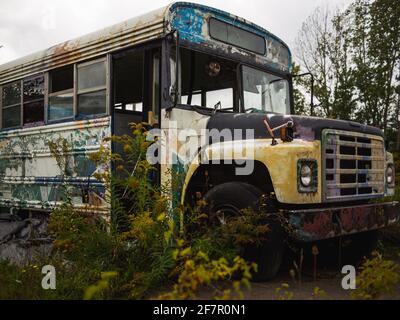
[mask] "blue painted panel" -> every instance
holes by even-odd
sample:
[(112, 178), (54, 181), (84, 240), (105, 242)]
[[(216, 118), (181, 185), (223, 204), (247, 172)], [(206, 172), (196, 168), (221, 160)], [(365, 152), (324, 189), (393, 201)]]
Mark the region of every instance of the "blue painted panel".
[[(229, 45), (211, 38), (209, 34), (209, 29), (208, 22), (211, 17), (230, 24), (263, 37), (266, 41), (267, 51), (265, 56), (256, 55), (270, 67), (286, 71), (291, 70), (291, 54), (287, 45), (280, 39), (266, 30), (252, 23), (223, 11), (213, 8), (201, 5), (189, 3), (176, 3), (170, 7), (170, 23), (171, 29), (179, 30), (181, 39), (195, 44), (201, 44), (217, 48), (226, 49), (229, 53)], [(243, 55), (248, 54), (248, 51), (237, 48)]]

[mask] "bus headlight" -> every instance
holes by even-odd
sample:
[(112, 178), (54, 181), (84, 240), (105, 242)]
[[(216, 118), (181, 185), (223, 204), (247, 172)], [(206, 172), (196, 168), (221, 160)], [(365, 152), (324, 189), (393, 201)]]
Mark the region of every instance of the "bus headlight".
[(298, 162), (298, 191), (301, 193), (314, 193), (318, 191), (318, 165), (316, 160), (308, 159), (300, 159)]
[(300, 171), (300, 178), (301, 184), (305, 187), (309, 187), (311, 183), (312, 179), (312, 171), (309, 165), (307, 164), (303, 164)]
[(394, 167), (392, 164), (389, 164), (386, 171), (386, 181), (388, 186), (393, 187), (395, 182), (395, 178)]

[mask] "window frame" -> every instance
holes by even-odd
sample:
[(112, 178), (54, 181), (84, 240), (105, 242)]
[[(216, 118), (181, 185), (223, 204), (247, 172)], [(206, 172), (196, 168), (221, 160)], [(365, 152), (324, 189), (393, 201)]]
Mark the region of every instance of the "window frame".
[(289, 87), (289, 115), (294, 114), (293, 112), (294, 108), (293, 91), (292, 78), (290, 74), (288, 73), (280, 72), (276, 70), (273, 70), (267, 67), (261, 67), (257, 65), (253, 65), (246, 63), (240, 63), (238, 66), (239, 75), (240, 83), (240, 94), (241, 98), (240, 98), (242, 102), (240, 107), (241, 111), (241, 113), (246, 113), (244, 98), (243, 68), (244, 66), (250, 68), (276, 76), (281, 78), (287, 80)]
[[(225, 89), (233, 89), (233, 110), (222, 110), (218, 109), (217, 112), (230, 113), (241, 113), (242, 111), (241, 93), (242, 89), (242, 82), (240, 70), (242, 63), (232, 58), (215, 51), (212, 51), (203, 47), (204, 48), (194, 48), (180, 43), (180, 49), (188, 50), (197, 53), (208, 55), (221, 59), (232, 62), (237, 64), (235, 73), (236, 73), (236, 81), (235, 87)], [(178, 76), (178, 94), (179, 92), (178, 104), (182, 106), (188, 106), (191, 108), (195, 108), (199, 110), (203, 110), (211, 113), (214, 109), (211, 107), (203, 106), (207, 104), (206, 98), (207, 91), (201, 90), (195, 91), (195, 94), (201, 94), (201, 105), (199, 106), (189, 105), (183, 102), (182, 98), (187, 96), (182, 96), (182, 61), (181, 57), (182, 55), (182, 51), (179, 55), (179, 60), (177, 63), (175, 62), (179, 69)], [(171, 72), (172, 75), (175, 76), (175, 72)], [(223, 88), (218, 90), (224, 90)], [(171, 69), (171, 64), (169, 66)]]
[[(267, 42), (264, 36), (262, 36), (254, 32), (252, 32), (241, 27), (239, 27), (231, 23), (222, 20), (215, 17), (210, 17), (208, 20), (208, 25), (209, 35), (211, 39), (224, 43), (228, 45), (236, 47), (261, 56), (265, 56), (267, 53)], [(212, 34), (211, 27), (212, 20), (214, 20), (218, 22), (223, 23), (229, 27), (235, 28), (257, 37), (261, 39), (263, 39), (263, 53), (252, 50), (243, 46), (226, 41), (223, 40), (216, 37)]]
[[(90, 119), (104, 116), (109, 114), (109, 102), (110, 80), (110, 55), (108, 54), (107, 56), (92, 60), (84, 62), (74, 64), (74, 111), (74, 117), (79, 120)], [(79, 68), (89, 66), (100, 62), (104, 63), (106, 72), (105, 77), (106, 82), (104, 86), (99, 86), (87, 89), (79, 90), (78, 86), (79, 86), (78, 80), (79, 72)], [(102, 113), (93, 114), (89, 115), (79, 115), (79, 96), (81, 95), (100, 92), (105, 90), (105, 111)]]
[[(78, 120), (93, 119), (110, 115), (110, 85), (111, 81), (110, 77), (111, 65), (111, 53), (97, 58), (86, 61), (78, 62), (61, 66), (16, 80), (1, 84), (0, 85), (0, 132), (5, 131), (14, 130), (59, 123)], [(32, 123), (24, 124), (24, 82), (39, 77), (44, 77), (44, 85), (43, 98), (30, 101), (25, 103), (27, 104), (44, 100), (43, 107), (44, 114), (43, 121)], [(78, 68), (82, 66), (87, 66), (104, 61), (106, 74), (106, 84), (103, 86), (96, 87), (79, 91), (78, 88)], [(95, 114), (78, 116), (78, 103), (79, 95), (89, 93), (95, 93), (101, 91), (105, 91), (105, 111), (101, 113)], [(73, 116), (50, 120), (49, 117), (49, 102), (51, 97), (72, 92), (73, 102)], [(73, 88), (57, 92), (51, 93), (50, 91), (51, 71), (73, 66)], [(20, 103), (8, 106), (3, 106), (3, 88), (14, 83), (18, 83), (20, 88)], [(20, 107), (19, 122), (18, 126), (4, 128), (3, 125), (4, 114), (3, 109), (13, 108), (18, 106)]]
[[(50, 124), (67, 121), (68, 120), (74, 120), (76, 116), (75, 101), (76, 99), (75, 94), (76, 80), (75, 82), (76, 68), (76, 64), (71, 64), (73, 65), (68, 65), (58, 68), (47, 71), (47, 93), (46, 104), (47, 102), (46, 111), (46, 124)], [(67, 94), (68, 93), (72, 93), (72, 116), (68, 117), (61, 118), (55, 119), (49, 119), (50, 107), (50, 98), (59, 96), (63, 94)], [(51, 92), (51, 73), (58, 70), (72, 66), (73, 78), (72, 88), (56, 92)]]
[[(0, 88), (0, 127), (2, 131), (13, 130), (21, 128), (23, 124), (23, 80), (18, 80), (10, 82), (1, 85)], [(19, 83), (20, 91), (20, 102), (17, 104), (10, 105), (6, 106), (3, 105), (3, 88), (14, 83)], [(4, 114), (3, 110), (19, 106), (20, 108), (20, 118), (19, 125), (11, 127), (7, 127), (7, 128), (3, 127), (3, 114)]]
[[(35, 127), (38, 126), (45, 125), (47, 124), (46, 113), (47, 108), (46, 107), (46, 98), (48, 90), (46, 86), (48, 82), (47, 80), (48, 76), (48, 72), (42, 72), (37, 74), (23, 78), (21, 81), (21, 120), (20, 127), (25, 128)], [(27, 102), (25, 103), (24, 98), (24, 85), (25, 81), (27, 81), (38, 78), (43, 76), (43, 98), (39, 99), (35, 99)], [(27, 123), (26, 125), (24, 122), (24, 108), (25, 104), (31, 104), (37, 102), (42, 101), (43, 99), (43, 119), (42, 121)]]
[[(151, 106), (153, 114), (153, 122), (159, 124), (161, 120), (161, 113), (162, 105), (161, 101), (162, 89), (161, 91), (162, 83), (162, 47), (151, 50), (151, 67), (152, 71), (151, 84)], [(156, 60), (158, 60), (158, 64), (156, 68)], [(158, 82), (158, 89), (157, 86), (157, 80)]]

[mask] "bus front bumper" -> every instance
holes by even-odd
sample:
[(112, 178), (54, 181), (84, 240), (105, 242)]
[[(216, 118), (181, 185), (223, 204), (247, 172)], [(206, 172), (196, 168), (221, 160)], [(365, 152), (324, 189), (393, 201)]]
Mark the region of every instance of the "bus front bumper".
[(308, 242), (326, 239), (358, 233), (368, 231), (375, 230), (386, 227), (399, 221), (399, 214), (400, 206), (398, 202), (389, 202), (385, 203), (379, 203), (356, 206), (312, 209), (300, 210), (293, 210), (287, 211), (287, 215), (292, 233), (295, 240)]

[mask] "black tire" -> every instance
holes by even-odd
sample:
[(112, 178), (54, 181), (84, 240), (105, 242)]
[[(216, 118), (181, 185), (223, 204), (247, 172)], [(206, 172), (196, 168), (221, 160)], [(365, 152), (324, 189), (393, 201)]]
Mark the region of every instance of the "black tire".
[(342, 261), (344, 265), (348, 264), (358, 266), (364, 261), (364, 258), (370, 258), (373, 251), (377, 249), (378, 237), (378, 231), (369, 231), (347, 236), (342, 239)]
[[(217, 186), (210, 190), (205, 196), (205, 201), (208, 203), (206, 209), (212, 223), (223, 223), (224, 216), (241, 215), (241, 210), (248, 208), (256, 210), (260, 210), (260, 200), (262, 193), (259, 189), (249, 184), (238, 182), (229, 182)], [(253, 281), (265, 281), (274, 278), (279, 271), (282, 261), (285, 246), (284, 241), (284, 232), (279, 222), (275, 219), (268, 219), (267, 223), (270, 229), (266, 235), (267, 239), (263, 244), (258, 246), (252, 245), (245, 248), (241, 248), (243, 252), (243, 258), (258, 265), (258, 271), (253, 276)], [(275, 207), (270, 199), (262, 204), (267, 207), (269, 213), (276, 213)]]

